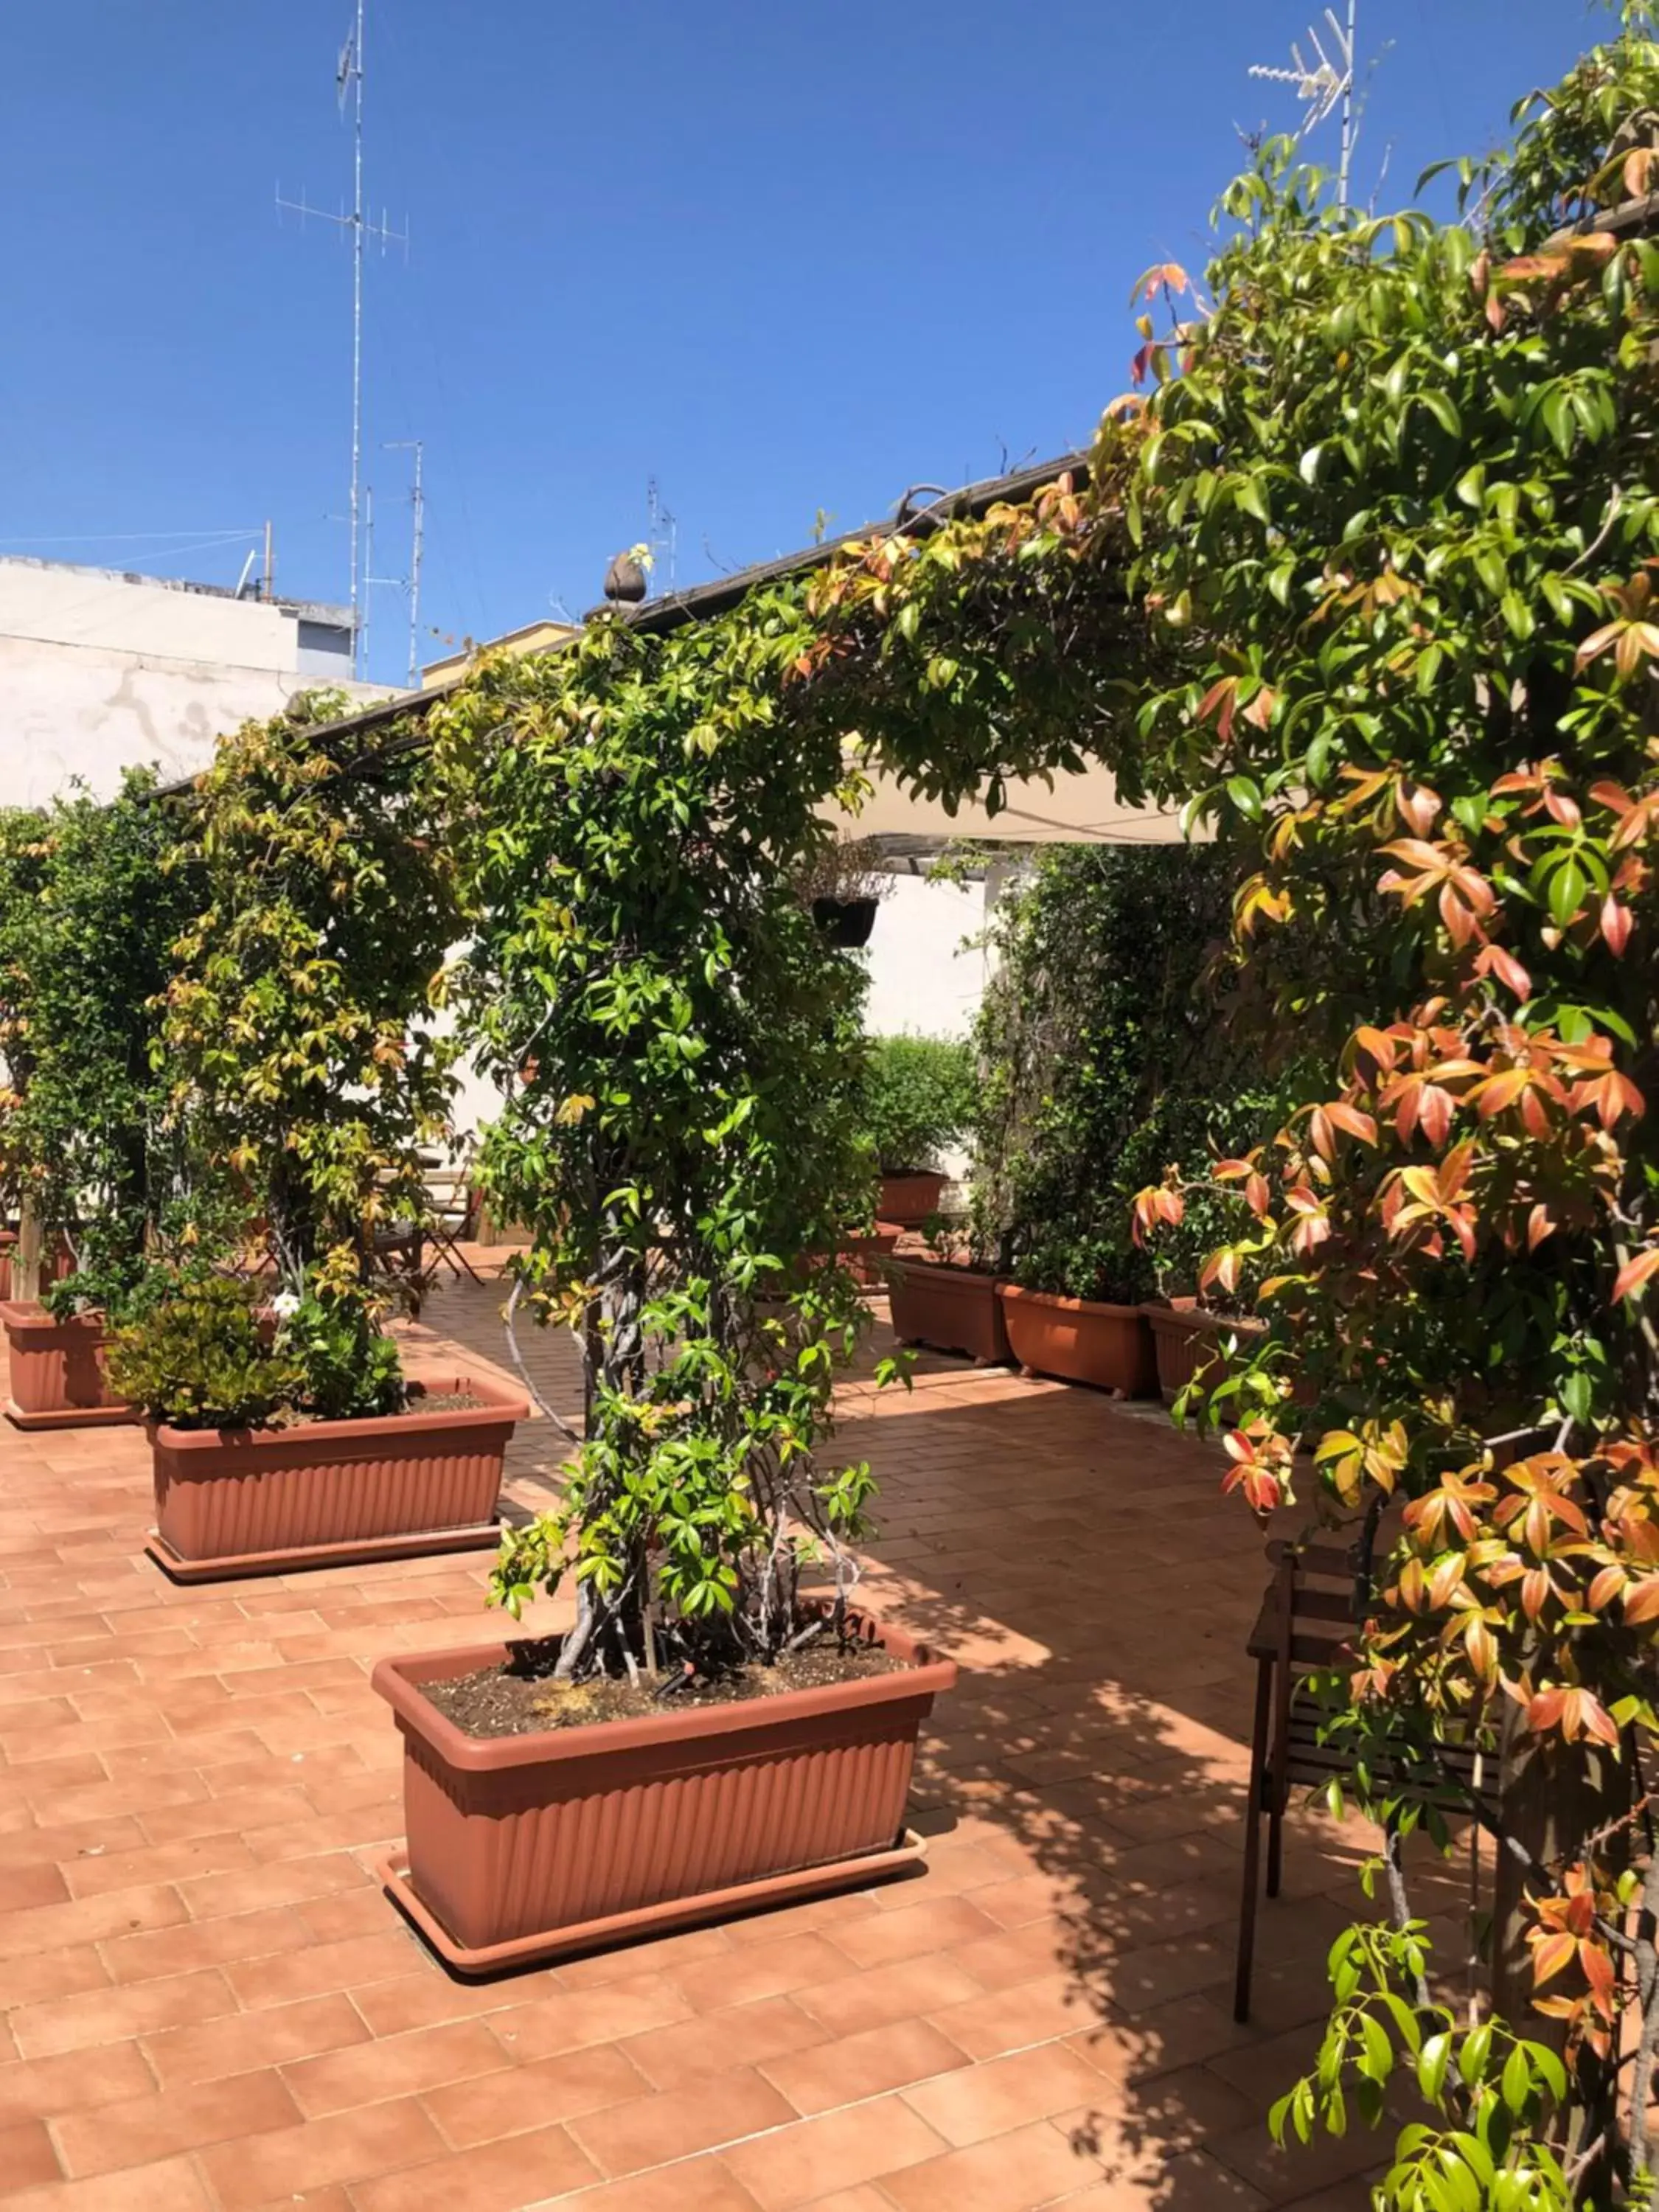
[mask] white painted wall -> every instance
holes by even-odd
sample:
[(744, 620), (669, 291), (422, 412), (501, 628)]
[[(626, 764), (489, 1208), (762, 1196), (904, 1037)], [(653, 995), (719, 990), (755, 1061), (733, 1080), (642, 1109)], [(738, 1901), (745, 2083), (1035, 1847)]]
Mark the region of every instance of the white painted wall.
[(902, 873), (891, 878), (891, 888), (878, 907), (867, 953), (872, 977), (866, 1022), (871, 1033), (959, 1037), (967, 1036), (984, 992), (987, 954), (973, 942), (983, 930), (987, 913), (984, 884), (954, 885)]
[[(248, 600), (102, 570), (0, 557), (0, 805), (41, 804), (77, 777), (100, 797), (112, 793), (126, 766), (155, 764), (166, 780), (194, 773), (208, 763), (216, 738), (246, 719), (275, 714), (297, 692), (349, 676), (349, 658), (319, 649), (331, 610)], [(343, 685), (361, 700), (379, 696), (374, 686)]]

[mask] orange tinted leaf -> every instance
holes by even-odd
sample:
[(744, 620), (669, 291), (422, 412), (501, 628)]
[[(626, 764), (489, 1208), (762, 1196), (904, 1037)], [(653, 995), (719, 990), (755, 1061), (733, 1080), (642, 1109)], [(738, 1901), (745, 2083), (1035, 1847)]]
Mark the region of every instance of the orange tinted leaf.
[(1572, 1963), (1577, 1948), (1576, 1939), (1565, 1931), (1556, 1931), (1541, 1937), (1534, 1946), (1532, 1965), (1534, 1986), (1540, 1986), (1552, 1979)]
[(1659, 1249), (1650, 1248), (1632, 1258), (1620, 1270), (1615, 1280), (1612, 1294), (1612, 1303), (1618, 1304), (1648, 1281), (1659, 1269)]

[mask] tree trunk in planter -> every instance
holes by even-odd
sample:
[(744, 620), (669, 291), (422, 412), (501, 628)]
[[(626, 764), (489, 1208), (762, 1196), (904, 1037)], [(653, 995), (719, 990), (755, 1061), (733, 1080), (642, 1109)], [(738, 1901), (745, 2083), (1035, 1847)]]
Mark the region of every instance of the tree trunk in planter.
[[(1584, 1840), (1620, 1819), (1632, 1802), (1630, 1765), (1584, 1737), (1569, 1745), (1555, 1735), (1542, 1738), (1527, 1730), (1518, 1708), (1506, 1697), (1503, 1730), (1500, 1821), (1504, 1836), (1556, 1878), (1583, 1855)], [(1536, 1920), (1526, 1904), (1526, 1893), (1547, 1894), (1512, 1849), (1498, 1846), (1492, 1935), (1492, 2000), (1494, 2012), (1519, 2033), (1562, 2052), (1567, 2023), (1533, 2009), (1532, 1954), (1525, 1936)], [(1598, 2138), (1608, 2147), (1591, 2171), (1592, 2179), (1604, 2179), (1617, 2148), (1620, 2122), (1617, 2063), (1610, 2067), (1585, 2048), (1577, 2060), (1573, 2131), (1560, 2146), (1570, 2163)], [(1599, 2189), (1587, 2202), (1602, 2203)]]

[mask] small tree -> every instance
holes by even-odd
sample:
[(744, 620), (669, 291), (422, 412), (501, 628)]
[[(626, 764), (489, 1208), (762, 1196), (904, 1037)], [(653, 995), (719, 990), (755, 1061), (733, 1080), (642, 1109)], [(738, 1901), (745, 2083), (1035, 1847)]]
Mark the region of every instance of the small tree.
[(868, 1042), (863, 1093), (863, 1120), (880, 1172), (891, 1175), (938, 1170), (943, 1153), (964, 1135), (972, 1116), (975, 1089), (971, 1049), (964, 1041), (907, 1035), (873, 1037)]
[(730, 616), (659, 639), (604, 621), (556, 657), (491, 663), (434, 718), (439, 754), (465, 823), (468, 889), (481, 917), (468, 997), (486, 1061), (507, 1096), (481, 1161), (487, 1187), (533, 1234), (514, 1294), (543, 1320), (574, 1328), (585, 1347), (586, 1427), (559, 1511), (507, 1539), (495, 1588), (509, 1607), (573, 1575), (580, 1610), (559, 1661), (562, 1674), (636, 1671), (672, 1656), (714, 1673), (745, 1659), (773, 1659), (812, 1629), (797, 1599), (799, 1576), (815, 1564), (834, 1571), (843, 1600), (855, 1573), (844, 1541), (859, 1528), (868, 1470), (817, 1474), (811, 1455), (859, 1316), (854, 1285), (839, 1268), (809, 1256), (835, 1252), (867, 1209), (868, 1158), (859, 1137), (861, 968), (829, 947), (799, 894), (831, 835), (817, 817), (826, 798), (857, 796), (832, 732), (781, 744), (781, 702), (810, 635), (799, 591), (754, 594)]
[[(1151, 1257), (1133, 1240), (1128, 1206), (1135, 1192), (1178, 1161), (1204, 1162), (1249, 1143), (1273, 1125), (1273, 1093), (1256, 1032), (1233, 1025), (1237, 980), (1227, 939), (1236, 863), (1229, 852), (1175, 846), (1143, 849), (1059, 846), (1042, 852), (1000, 908), (990, 934), (997, 961), (975, 1027), (982, 1075), (976, 1102), (975, 1202), (984, 1243), (997, 1244), (1000, 1266), (1030, 1288), (1132, 1303), (1152, 1295), (1161, 1267), (1179, 1290), (1192, 1290), (1208, 1247), (1201, 1213)], [(1225, 1217), (1218, 1207), (1206, 1218), (1213, 1231)]]

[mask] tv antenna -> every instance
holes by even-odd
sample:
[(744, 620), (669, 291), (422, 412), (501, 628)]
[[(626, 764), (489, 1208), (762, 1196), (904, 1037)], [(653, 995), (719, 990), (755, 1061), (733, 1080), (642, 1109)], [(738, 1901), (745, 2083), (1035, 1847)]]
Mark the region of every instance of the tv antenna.
[(372, 239), (384, 252), (389, 246), (400, 245), (407, 259), (409, 230), (393, 231), (384, 210), (378, 222), (365, 209), (363, 177), (364, 53), (365, 0), (356, 0), (355, 23), (341, 51), (336, 71), (337, 101), (343, 118), (349, 101), (353, 105), (354, 187), (352, 209), (334, 213), (311, 205), (302, 193), (299, 201), (285, 199), (277, 183), (277, 209), (334, 224), (350, 239), (353, 267), (352, 414), (349, 508), (350, 603), (354, 676), (361, 674), (362, 654), (359, 629), (360, 611), (364, 613), (359, 548), (362, 495), (362, 477), (363, 280), (365, 246)]
[(423, 441), (417, 439), (386, 441), (385, 451), (410, 450), (414, 455), (410, 501), (412, 512), (411, 550), (410, 571), (404, 586), (409, 598), (409, 642), (407, 687), (415, 690), (419, 679), (418, 654), (418, 626), (424, 531)]
[(647, 481), (647, 543), (653, 553), (663, 564), (666, 592), (671, 597), (676, 590), (678, 538), (678, 519), (663, 503), (658, 480), (653, 474)]
[(1339, 175), (1339, 205), (1347, 206), (1352, 150), (1355, 141), (1353, 97), (1357, 0), (1347, 0), (1346, 27), (1332, 6), (1325, 9), (1325, 19), (1336, 58), (1328, 57), (1316, 28), (1310, 26), (1307, 35), (1316, 60), (1311, 67), (1304, 61), (1300, 46), (1291, 43), (1292, 66), (1289, 69), (1251, 64), (1250, 77), (1291, 86), (1308, 111), (1296, 136), (1301, 141), (1340, 108), (1341, 137)]

